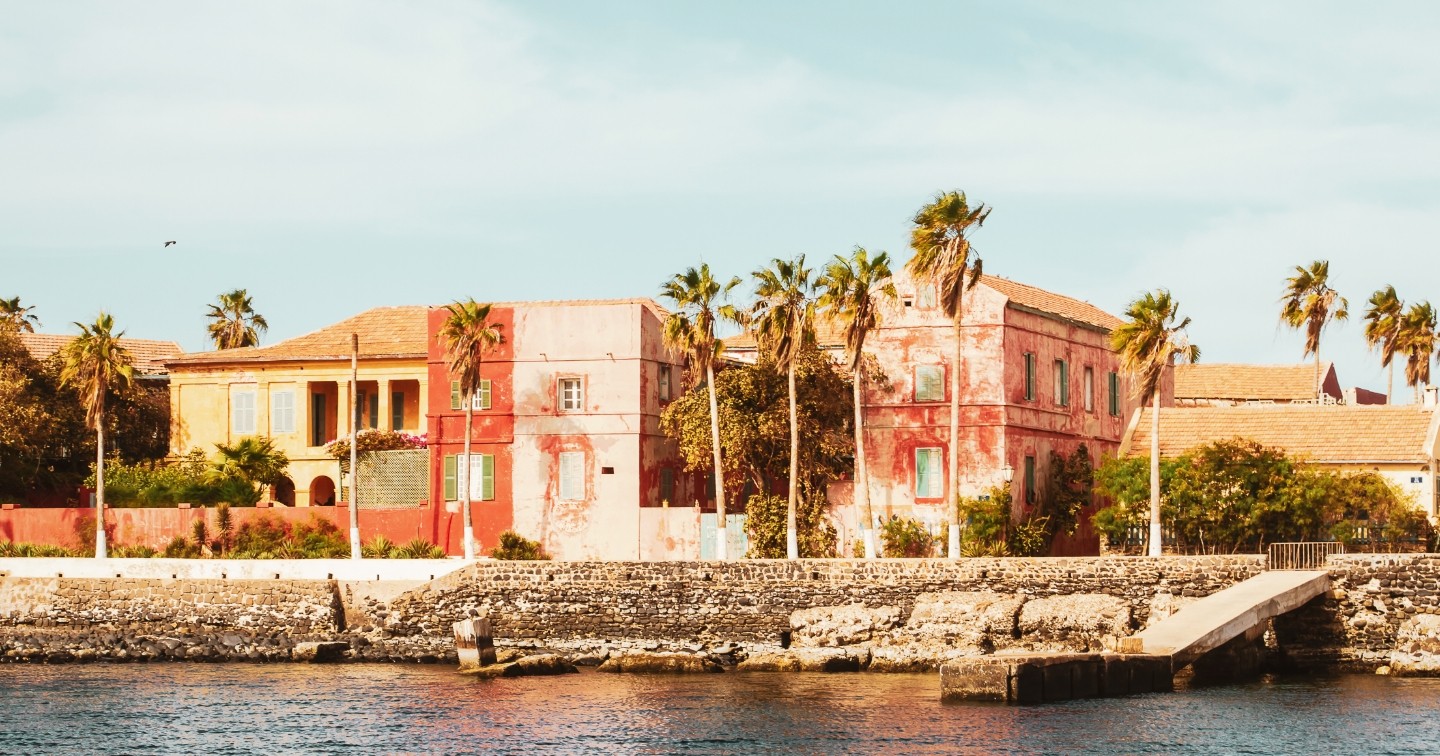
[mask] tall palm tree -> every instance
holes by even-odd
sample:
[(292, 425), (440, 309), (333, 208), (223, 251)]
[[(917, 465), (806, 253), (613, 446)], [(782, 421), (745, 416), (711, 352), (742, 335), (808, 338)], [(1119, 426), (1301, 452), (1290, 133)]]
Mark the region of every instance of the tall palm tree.
[(33, 314), (34, 306), (22, 306), (20, 297), (16, 296), (9, 299), (0, 299), (0, 325), (9, 325), (19, 332), (35, 333), (35, 326), (39, 324), (38, 317)]
[(465, 406), (465, 435), (463, 445), (463, 462), (457, 465), (457, 480), (460, 469), (464, 471), (464, 484), (460, 488), (463, 517), (464, 554), (466, 559), (475, 559), (474, 532), (470, 509), (470, 488), (472, 484), (471, 445), (474, 397), (481, 387), (481, 368), (485, 355), (503, 343), (502, 324), (491, 322), (492, 305), (478, 303), (472, 298), (462, 302), (458, 301), (446, 306), (447, 315), (440, 328), (437, 336), (445, 351), (448, 370), (458, 379)]
[(112, 316), (102, 311), (92, 326), (76, 322), (81, 334), (63, 348), (64, 364), (60, 377), (63, 384), (76, 389), (86, 412), (86, 423), (97, 433), (96, 482), (96, 558), (107, 557), (104, 523), (104, 432), (107, 398), (111, 391), (129, 386), (133, 379), (133, 361), (126, 349), (119, 344), (123, 332), (116, 333)]
[(1348, 301), (1328, 285), (1328, 261), (1314, 261), (1309, 267), (1295, 266), (1295, 275), (1289, 278), (1281, 302), (1282, 306), (1281, 321), (1295, 330), (1303, 329), (1305, 333), (1304, 356), (1315, 355), (1315, 398), (1319, 402), (1322, 393), (1319, 346), (1322, 331), (1332, 321), (1343, 321), (1348, 319)]
[(805, 267), (805, 257), (802, 253), (792, 261), (773, 259), (771, 266), (758, 269), (753, 273), (757, 283), (756, 293), (757, 299), (750, 317), (759, 344), (773, 355), (777, 367), (786, 369), (787, 375), (791, 445), (787, 511), (787, 559), (799, 559), (797, 515), (799, 468), (798, 463), (799, 445), (795, 366), (801, 347), (814, 341), (814, 283), (811, 279), (812, 271)]
[(1404, 304), (1397, 294), (1394, 286), (1387, 286), (1371, 295), (1364, 317), (1366, 322), (1364, 335), (1368, 346), (1373, 350), (1378, 350), (1382, 360), (1382, 366), (1388, 368), (1387, 387), (1387, 404), (1393, 403), (1394, 358), (1397, 352), (1398, 342), (1404, 317)]
[(1189, 343), (1184, 332), (1191, 320), (1187, 317), (1176, 324), (1178, 305), (1168, 290), (1158, 289), (1152, 293), (1147, 292), (1130, 304), (1126, 312), (1127, 321), (1111, 332), (1111, 347), (1120, 354), (1121, 369), (1136, 381), (1136, 396), (1142, 406), (1148, 401), (1152, 404), (1152, 417), (1150, 463), (1150, 517), (1149, 556), (1161, 556), (1161, 537), (1159, 445), (1160, 385), (1166, 368), (1177, 362), (1196, 362), (1201, 354), (1198, 346)]
[(690, 376), (692, 387), (704, 380), (708, 390), (717, 512), (716, 557), (721, 560), (727, 559), (726, 496), (720, 439), (718, 409), (714, 377), (714, 363), (723, 352), (723, 343), (714, 336), (717, 319), (737, 323), (743, 319), (738, 311), (726, 302), (731, 291), (742, 282), (737, 276), (723, 283), (714, 278), (707, 264), (702, 263), (698, 269), (691, 267), (661, 285), (661, 296), (671, 300), (675, 309), (667, 318), (663, 327), (664, 344), (671, 350), (687, 355), (691, 362)]
[(1431, 360), (1437, 348), (1437, 313), (1428, 300), (1411, 305), (1404, 315), (1400, 328), (1398, 351), (1406, 357), (1406, 381), (1414, 390), (1415, 401), (1419, 404), (1421, 389), (1429, 383), (1431, 376)]
[(937, 194), (933, 201), (919, 209), (912, 220), (911, 245), (916, 253), (905, 267), (917, 281), (937, 286), (941, 308), (953, 321), (953, 353), (950, 367), (950, 418), (946, 499), (952, 507), (948, 549), (948, 556), (954, 560), (959, 558), (960, 501), (958, 492), (959, 470), (960, 364), (962, 359), (961, 336), (962, 302), (964, 293), (978, 281), (982, 271), (982, 261), (972, 247), (969, 234), (986, 220), (992, 208), (979, 203), (972, 207), (963, 191), (951, 191)]
[(877, 556), (874, 522), (870, 504), (864, 442), (863, 388), (864, 384), (864, 342), (869, 333), (879, 325), (881, 307), (898, 296), (893, 285), (888, 253), (881, 251), (871, 258), (867, 250), (857, 246), (849, 258), (837, 254), (816, 284), (822, 291), (817, 304), (832, 320), (843, 325), (847, 353), (853, 381), (855, 444), (855, 467), (854, 480), (855, 502), (862, 521), (862, 539), (867, 560)]
[(218, 350), (255, 346), (259, 344), (261, 334), (268, 330), (268, 324), (264, 317), (254, 311), (251, 298), (245, 289), (238, 289), (219, 295), (218, 304), (211, 304), (206, 317), (211, 321), (206, 329)]

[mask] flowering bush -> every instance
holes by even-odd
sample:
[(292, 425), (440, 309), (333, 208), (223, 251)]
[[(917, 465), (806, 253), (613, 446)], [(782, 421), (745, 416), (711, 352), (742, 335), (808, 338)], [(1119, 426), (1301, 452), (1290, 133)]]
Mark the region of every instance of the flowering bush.
[[(401, 431), (393, 431), (372, 429), (358, 431), (356, 439), (357, 453), (363, 454), (367, 452), (415, 449), (427, 448), (427, 434), (412, 434)], [(329, 442), (325, 447), (327, 453), (338, 460), (348, 460), (350, 453), (349, 438), (341, 438)]]

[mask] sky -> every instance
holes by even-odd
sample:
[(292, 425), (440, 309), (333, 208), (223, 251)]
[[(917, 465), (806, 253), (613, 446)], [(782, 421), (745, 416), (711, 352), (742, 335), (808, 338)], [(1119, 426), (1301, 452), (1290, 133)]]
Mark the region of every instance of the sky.
[(46, 332), (68, 332), (106, 309), (130, 337), (176, 340), (187, 350), (207, 349), (204, 314), (221, 292), (244, 287), (271, 326), (264, 343), (303, 334), (373, 306), (478, 301), (653, 296), (668, 276), (704, 260), (719, 274), (744, 276), (776, 257), (822, 260), (860, 245), (906, 261), (909, 218), (938, 191), (957, 189), (994, 210), (973, 239), (988, 272), (1089, 301), (1117, 315), (1143, 290), (1171, 289), (1206, 362), (1301, 362), (1301, 337), (1279, 327), (1279, 296), (1294, 266), (1329, 259), (1333, 285), (1350, 300), (1351, 321), (1326, 331), (1321, 357), (1336, 360), (1342, 384), (1384, 390), (1385, 374), (1362, 340), (1365, 299), (1388, 283), (1408, 302), (1440, 297), (1440, 268), (1430, 247), (1440, 228), (1440, 4), (1292, 2), (560, 2), (0, 2), (0, 232), (0, 294), (34, 306)]

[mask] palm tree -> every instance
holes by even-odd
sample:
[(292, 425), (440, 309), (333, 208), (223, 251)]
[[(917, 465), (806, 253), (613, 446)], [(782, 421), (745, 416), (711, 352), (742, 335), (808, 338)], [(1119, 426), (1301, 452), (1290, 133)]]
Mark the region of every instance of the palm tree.
[(797, 516), (799, 469), (798, 463), (799, 445), (795, 367), (796, 359), (802, 347), (814, 341), (814, 284), (811, 279), (812, 271), (804, 266), (805, 258), (803, 254), (790, 261), (773, 258), (771, 266), (758, 269), (753, 274), (757, 282), (757, 299), (750, 317), (758, 342), (773, 354), (776, 366), (787, 371), (790, 434), (791, 438), (787, 515), (787, 559), (799, 559)]
[(675, 311), (668, 316), (663, 327), (664, 344), (671, 350), (687, 355), (691, 362), (690, 376), (692, 387), (704, 380), (708, 390), (717, 512), (716, 557), (721, 560), (728, 559), (726, 519), (726, 497), (720, 440), (718, 409), (714, 377), (714, 363), (723, 352), (723, 343), (715, 337), (715, 323), (721, 319), (737, 323), (743, 319), (733, 306), (725, 303), (731, 291), (741, 283), (737, 276), (723, 283), (714, 278), (707, 264), (702, 263), (699, 268), (690, 268), (661, 284), (661, 295), (674, 303)]
[(947, 499), (953, 508), (949, 533), (948, 556), (954, 560), (959, 558), (960, 499), (958, 494), (961, 336), (962, 302), (964, 293), (978, 281), (982, 271), (982, 262), (972, 247), (969, 236), (973, 229), (982, 226), (992, 209), (982, 204), (970, 205), (964, 192), (953, 191), (938, 193), (934, 200), (920, 209), (912, 220), (911, 245), (916, 253), (905, 266), (915, 279), (938, 287), (939, 300), (943, 310), (953, 321), (954, 337), (950, 374), (950, 418), (948, 460)]
[(221, 476), (236, 478), (255, 484), (273, 485), (283, 477), (289, 464), (288, 454), (275, 448), (273, 439), (268, 437), (248, 436), (240, 439), (233, 444), (216, 443), (218, 457), (214, 470)]
[(7, 325), (14, 328), (18, 332), (25, 332), (34, 333), (35, 326), (39, 324), (38, 317), (33, 314), (34, 306), (22, 306), (20, 297), (16, 296), (9, 299), (0, 299), (0, 325)]
[(1397, 294), (1394, 286), (1387, 286), (1383, 289), (1378, 290), (1370, 297), (1365, 315), (1365, 339), (1369, 347), (1380, 352), (1383, 367), (1388, 367), (1387, 390), (1387, 405), (1393, 402), (1394, 359), (1396, 355), (1404, 314), (1404, 304)]
[(1319, 342), (1322, 331), (1332, 321), (1343, 321), (1348, 319), (1348, 301), (1328, 285), (1328, 261), (1313, 261), (1309, 268), (1295, 266), (1295, 275), (1287, 279), (1285, 291), (1281, 299), (1282, 306), (1281, 321), (1293, 329), (1305, 331), (1304, 356), (1314, 355), (1316, 400), (1320, 400), (1322, 390), (1320, 370)]
[(458, 301), (446, 306), (447, 315), (437, 335), (445, 351), (448, 370), (459, 380), (461, 394), (465, 399), (465, 433), (463, 449), (463, 461), (457, 467), (457, 480), (461, 477), (459, 472), (462, 468), (464, 484), (460, 488), (463, 517), (464, 554), (467, 560), (475, 558), (474, 530), (470, 511), (471, 463), (471, 444), (474, 397), (481, 387), (481, 368), (484, 357), (503, 342), (502, 325), (491, 321), (492, 305), (478, 303), (472, 298), (462, 302)]
[(86, 412), (86, 423), (97, 433), (96, 482), (96, 558), (107, 557), (104, 523), (104, 431), (107, 397), (112, 390), (129, 386), (133, 379), (132, 359), (126, 349), (118, 343), (124, 332), (115, 333), (112, 316), (102, 311), (92, 326), (76, 322), (81, 334), (63, 348), (64, 364), (60, 377), (62, 383), (77, 390)]
[(254, 311), (251, 298), (243, 288), (219, 295), (218, 304), (209, 305), (210, 310), (206, 317), (212, 321), (206, 329), (218, 350), (255, 346), (259, 344), (261, 334), (268, 330), (268, 324), (264, 317)]
[(846, 347), (853, 379), (855, 443), (855, 465), (854, 482), (855, 500), (862, 522), (862, 538), (867, 560), (877, 555), (873, 518), (870, 504), (864, 446), (863, 388), (864, 382), (864, 342), (869, 333), (879, 325), (881, 307), (898, 296), (893, 283), (888, 254), (882, 251), (871, 258), (867, 250), (857, 246), (849, 258), (836, 254), (816, 286), (823, 290), (817, 304), (836, 322), (843, 324)]
[(1407, 357), (1405, 373), (1407, 384), (1414, 388), (1415, 401), (1419, 404), (1421, 389), (1430, 382), (1430, 364), (1437, 347), (1437, 313), (1428, 300), (1411, 305), (1403, 317), (1398, 338), (1398, 352)]
[(1111, 347), (1120, 354), (1121, 369), (1136, 381), (1136, 394), (1140, 404), (1152, 402), (1152, 417), (1150, 463), (1150, 521), (1149, 556), (1161, 556), (1161, 531), (1159, 453), (1160, 385), (1166, 368), (1177, 362), (1197, 362), (1200, 354), (1199, 347), (1189, 343), (1184, 333), (1190, 322), (1188, 317), (1176, 324), (1178, 306), (1167, 289), (1158, 289), (1152, 293), (1146, 293), (1132, 302), (1126, 310), (1127, 321), (1111, 333)]

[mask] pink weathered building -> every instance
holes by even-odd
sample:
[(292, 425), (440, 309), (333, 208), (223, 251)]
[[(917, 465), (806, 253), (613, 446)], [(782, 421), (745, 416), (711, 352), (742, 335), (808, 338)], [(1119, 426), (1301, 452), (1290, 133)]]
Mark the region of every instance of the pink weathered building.
[[(495, 303), (491, 319), (499, 324), (505, 341), (482, 365), (485, 382), (474, 398), (470, 494), (476, 531), (482, 552), (496, 546), (498, 533), (509, 528), (542, 543), (547, 552), (558, 559), (643, 559), (694, 558), (699, 552), (699, 509), (693, 477), (683, 474), (676, 441), (662, 435), (658, 426), (661, 409), (681, 391), (682, 361), (664, 348), (660, 331), (667, 313), (649, 298), (621, 300)], [(437, 307), (429, 312), (429, 432), (433, 502), (455, 510), (466, 475), (463, 469), (464, 398), (445, 364), (443, 348), (435, 337), (447, 311)]]

